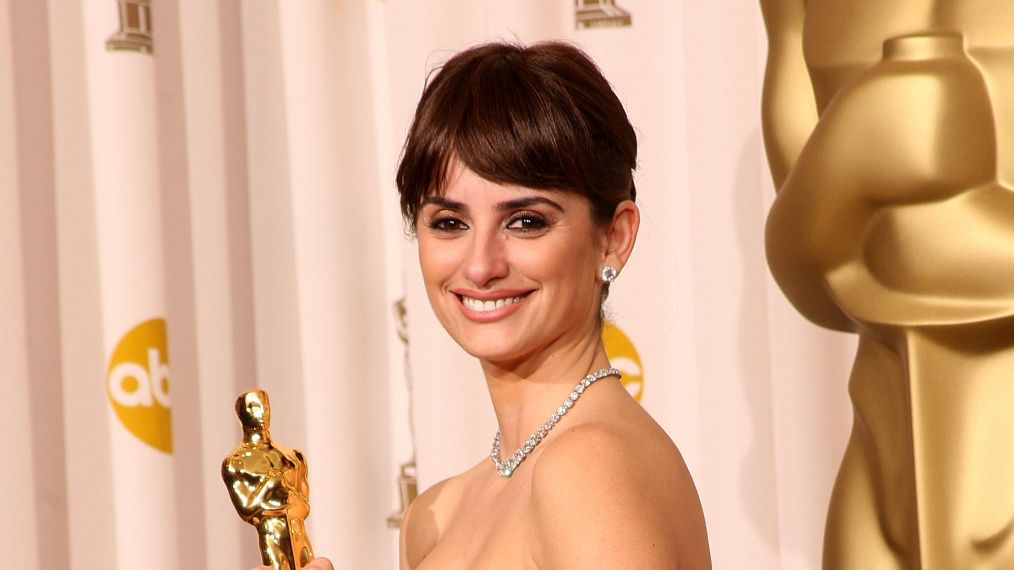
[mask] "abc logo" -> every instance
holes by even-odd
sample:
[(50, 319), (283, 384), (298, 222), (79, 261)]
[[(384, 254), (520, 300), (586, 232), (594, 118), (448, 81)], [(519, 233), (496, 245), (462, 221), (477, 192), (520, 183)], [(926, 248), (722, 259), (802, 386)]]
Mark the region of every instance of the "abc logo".
[(605, 350), (612, 366), (620, 370), (623, 375), (621, 380), (626, 389), (637, 401), (641, 400), (644, 385), (643, 378), (643, 370), (640, 356), (629, 337), (615, 325), (607, 322), (603, 328), (602, 336)]
[(117, 344), (111, 356), (107, 373), (107, 390), (110, 401), (118, 418), (127, 430), (139, 439), (155, 448), (168, 453), (172, 450), (168, 355), (166, 337), (166, 324), (164, 319), (152, 319), (139, 324), (127, 332)]

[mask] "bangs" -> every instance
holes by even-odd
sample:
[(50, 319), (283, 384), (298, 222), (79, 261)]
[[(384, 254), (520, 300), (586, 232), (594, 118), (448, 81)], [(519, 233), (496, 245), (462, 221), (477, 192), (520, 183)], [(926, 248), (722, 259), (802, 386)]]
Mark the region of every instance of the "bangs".
[[(418, 107), (397, 174), (403, 214), (413, 225), (420, 205), (429, 196), (442, 194), (454, 159), (486, 180), (538, 189), (568, 191), (587, 195), (597, 193), (590, 177), (611, 178), (597, 163), (607, 154), (616, 157), (619, 153), (604, 142), (610, 138), (589, 121), (588, 107), (595, 107), (588, 93), (601, 92), (601, 85), (581, 84), (599, 78), (623, 113), (621, 106), (593, 64), (578, 49), (562, 44), (545, 44), (528, 48), (507, 44), (490, 44), (474, 48), (449, 60), (427, 86)], [(573, 55), (575, 51), (585, 64), (583, 73), (566, 73), (559, 69), (563, 55), (573, 67)], [(634, 157), (625, 171), (629, 181)], [(599, 180), (608, 184), (623, 181)]]

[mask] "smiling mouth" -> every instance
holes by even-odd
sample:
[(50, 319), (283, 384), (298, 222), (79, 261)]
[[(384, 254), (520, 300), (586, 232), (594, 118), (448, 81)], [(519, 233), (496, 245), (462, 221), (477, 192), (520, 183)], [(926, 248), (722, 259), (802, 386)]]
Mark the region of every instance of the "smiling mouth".
[(475, 312), (490, 312), (513, 304), (519, 301), (527, 295), (522, 295), (491, 300), (483, 300), (471, 298), (463, 295), (458, 295), (462, 303), (465, 307)]

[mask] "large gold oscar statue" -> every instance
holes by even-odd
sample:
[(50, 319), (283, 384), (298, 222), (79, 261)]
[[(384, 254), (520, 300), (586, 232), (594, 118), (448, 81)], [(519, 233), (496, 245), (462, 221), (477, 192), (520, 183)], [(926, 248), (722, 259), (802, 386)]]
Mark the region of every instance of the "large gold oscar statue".
[(854, 409), (854, 425), (830, 503), (824, 549), (825, 569), (933, 569), (1014, 568), (1014, 37), (1013, 0), (762, 0), (770, 47), (764, 94), (764, 135), (778, 195), (767, 222), (768, 265), (785, 294), (804, 316), (823, 327), (859, 333), (859, 346), (849, 386)]

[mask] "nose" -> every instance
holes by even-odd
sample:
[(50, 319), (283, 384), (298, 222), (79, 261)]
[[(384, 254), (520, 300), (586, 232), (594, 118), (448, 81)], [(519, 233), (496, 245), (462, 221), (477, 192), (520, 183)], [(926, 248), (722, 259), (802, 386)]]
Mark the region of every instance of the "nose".
[(487, 232), (473, 232), (473, 238), (464, 262), (463, 273), (465, 277), (479, 288), (486, 287), (494, 282), (507, 276), (509, 269), (509, 265), (507, 261), (506, 236), (498, 230), (492, 230)]

